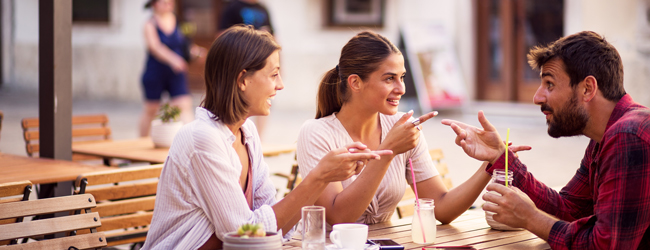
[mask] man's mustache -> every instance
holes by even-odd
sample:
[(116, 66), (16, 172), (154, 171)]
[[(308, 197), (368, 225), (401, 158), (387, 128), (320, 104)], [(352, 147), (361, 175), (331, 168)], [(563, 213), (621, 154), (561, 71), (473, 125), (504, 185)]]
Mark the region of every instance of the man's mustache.
[(540, 108), (542, 112), (547, 111), (552, 113), (553, 112), (552, 108), (551, 108), (546, 104), (542, 104), (540, 107)]

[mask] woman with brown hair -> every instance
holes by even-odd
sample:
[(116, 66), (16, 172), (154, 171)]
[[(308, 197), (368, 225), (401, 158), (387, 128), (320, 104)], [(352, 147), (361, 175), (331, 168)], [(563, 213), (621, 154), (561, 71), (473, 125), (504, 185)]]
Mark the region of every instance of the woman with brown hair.
[[(266, 231), (278, 231), (287, 233), (300, 218), (301, 206), (311, 205), (330, 182), (344, 180), (361, 170), (362, 165), (357, 162), (379, 159), (380, 155), (393, 154), (389, 150), (369, 152), (363, 144), (356, 142), (334, 149), (325, 155), (313, 170), (315, 174), (307, 178), (283, 199), (276, 203), (274, 187), (268, 178), (268, 166), (264, 163), (260, 140), (254, 125), (247, 117), (268, 115), (276, 91), (284, 88), (279, 72), (279, 47), (267, 31), (257, 31), (251, 26), (232, 26), (214, 41), (207, 55), (205, 71), (206, 94), (201, 106), (196, 109), (196, 119), (182, 128), (175, 137), (160, 177), (153, 218), (144, 249), (211, 249), (220, 247), (223, 234), (234, 231), (243, 223), (262, 223)], [(352, 147), (364, 151), (350, 153)]]
[[(352, 222), (372, 224), (390, 220), (397, 205), (404, 193), (407, 182), (412, 188), (416, 185), (420, 198), (432, 198), (435, 202), (435, 217), (443, 223), (449, 223), (470, 207), (490, 179), (489, 175), (481, 168), (466, 182), (451, 190), (447, 190), (430, 158), (426, 141), (422, 139), (422, 132), (417, 122), (409, 122), (413, 113), (399, 113), (398, 107), (401, 96), (406, 92), (403, 80), (405, 76), (404, 58), (399, 50), (386, 38), (374, 32), (366, 31), (356, 35), (343, 47), (338, 65), (326, 73), (319, 87), (316, 119), (308, 121), (302, 127), (298, 140), (297, 156), (300, 173), (307, 177), (312, 175), (319, 161), (332, 149), (357, 141), (367, 145), (369, 150), (393, 150), (393, 155), (383, 156), (380, 160), (369, 162), (361, 173), (343, 181), (330, 183), (315, 204), (326, 207), (328, 224), (347, 223)], [(428, 113), (418, 118), (421, 123), (433, 117), (434, 113)], [(416, 182), (412, 184), (409, 160), (411, 160)]]

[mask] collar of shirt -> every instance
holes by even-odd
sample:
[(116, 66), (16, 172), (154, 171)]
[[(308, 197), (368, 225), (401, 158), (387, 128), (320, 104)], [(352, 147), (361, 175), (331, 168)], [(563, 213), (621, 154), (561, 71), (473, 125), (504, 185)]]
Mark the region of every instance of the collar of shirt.
[[(217, 120), (211, 119), (214, 115), (206, 109), (202, 107), (197, 107), (195, 113), (196, 119), (200, 119), (209, 122), (214, 125), (216, 129), (217, 129), (224, 134), (228, 136), (227, 140), (229, 144), (233, 144), (236, 139), (236, 137), (228, 127), (217, 118)], [(247, 124), (252, 121), (247, 120), (241, 127), (242, 132), (244, 137), (244, 145), (249, 144), (250, 140), (254, 137), (250, 127)]]

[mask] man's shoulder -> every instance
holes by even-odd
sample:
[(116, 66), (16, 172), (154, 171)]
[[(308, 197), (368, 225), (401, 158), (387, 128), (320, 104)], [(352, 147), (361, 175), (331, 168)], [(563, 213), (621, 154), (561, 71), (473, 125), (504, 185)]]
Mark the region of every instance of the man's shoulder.
[(650, 141), (650, 109), (639, 105), (630, 109), (608, 129), (608, 133), (625, 133), (634, 134), (638, 136), (647, 141)]

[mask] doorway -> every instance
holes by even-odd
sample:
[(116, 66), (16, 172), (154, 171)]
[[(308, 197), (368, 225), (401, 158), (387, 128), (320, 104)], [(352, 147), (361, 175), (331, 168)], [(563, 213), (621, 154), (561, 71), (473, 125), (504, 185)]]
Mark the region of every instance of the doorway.
[(531, 48), (538, 45), (545, 45), (563, 36), (564, 32), (564, 0), (476, 0), (477, 12), (477, 61), (476, 100), (530, 103), (539, 85), (539, 75), (528, 66), (526, 55)]

